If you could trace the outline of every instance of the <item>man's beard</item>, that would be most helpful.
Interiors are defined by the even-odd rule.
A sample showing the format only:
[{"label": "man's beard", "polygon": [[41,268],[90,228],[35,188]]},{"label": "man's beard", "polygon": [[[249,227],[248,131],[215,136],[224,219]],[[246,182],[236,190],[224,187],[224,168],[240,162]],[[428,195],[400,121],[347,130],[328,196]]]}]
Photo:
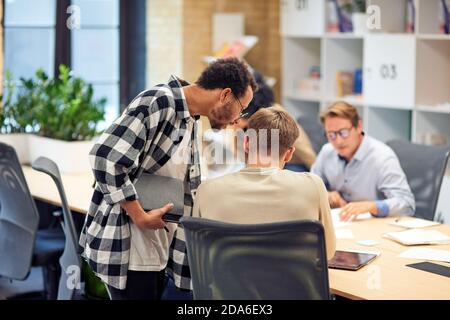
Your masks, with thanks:
[{"label": "man's beard", "polygon": [[233,112],[233,108],[231,103],[228,103],[224,105],[219,107],[214,107],[211,111],[209,118],[210,124],[212,129],[218,129],[216,130],[225,129],[227,126],[233,119],[230,118],[230,114],[234,113]]},{"label": "man's beard", "polygon": [[216,120],[214,119],[209,119],[210,121],[211,128],[215,130],[221,130],[226,128],[227,124],[224,124],[220,122],[216,122]]}]

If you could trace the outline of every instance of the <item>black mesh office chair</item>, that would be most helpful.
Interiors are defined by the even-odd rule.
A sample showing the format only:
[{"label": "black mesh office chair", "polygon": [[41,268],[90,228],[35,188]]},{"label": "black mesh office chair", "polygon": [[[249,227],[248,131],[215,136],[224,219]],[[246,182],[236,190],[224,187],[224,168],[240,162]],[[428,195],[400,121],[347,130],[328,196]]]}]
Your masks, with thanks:
[{"label": "black mesh office chair", "polygon": [[319,153],[323,145],[325,145],[328,141],[325,135],[325,132],[322,125],[316,117],[306,116],[301,116],[297,118],[297,121],[304,130],[308,136],[311,142],[313,148],[316,153]]},{"label": "black mesh office chair", "polygon": [[61,275],[59,282],[57,300],[69,300],[73,299],[77,289],[80,289],[81,275],[81,263],[80,258],[77,252],[78,245],[77,243],[78,235],[76,231],[71,212],[69,208],[60,173],[56,163],[49,159],[44,157],[40,157],[33,162],[32,167],[36,170],[47,174],[52,178],[56,185],[61,199],[63,216],[62,226],[66,240],[63,253],[60,259]]},{"label": "black mesh office chair", "polygon": [[29,190],[20,164],[15,151],[11,146],[0,143],[0,271],[0,276],[18,280],[26,279],[32,266],[43,266],[45,292],[43,298],[50,299],[56,298],[59,275],[59,269],[58,260],[64,250],[65,242],[64,234],[60,228],[42,230],[38,230],[39,220],[39,214]]},{"label": "black mesh office chair", "polygon": [[185,217],[180,220],[185,231],[188,256],[192,279],[194,299],[312,299],[330,299],[327,262],[323,226],[317,221],[299,221],[281,222],[270,224],[248,225],[230,224],[198,218]]},{"label": "black mesh office chair", "polygon": [[405,173],[411,190],[414,195],[416,205],[415,216],[421,218],[430,220],[434,220],[442,181],[448,162],[450,151],[450,146],[432,146],[415,144],[408,141],[398,140],[392,140],[387,143],[393,150],[399,159],[401,166]]}]

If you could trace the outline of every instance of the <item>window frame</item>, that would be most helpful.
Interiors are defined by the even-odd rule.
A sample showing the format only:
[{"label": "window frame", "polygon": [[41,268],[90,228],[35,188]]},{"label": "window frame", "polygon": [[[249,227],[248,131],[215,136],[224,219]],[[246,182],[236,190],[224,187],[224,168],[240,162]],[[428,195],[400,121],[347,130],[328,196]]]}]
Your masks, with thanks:
[{"label": "window frame", "polygon": [[[117,111],[120,114],[123,110],[139,92],[145,89],[146,57],[146,0],[135,0],[131,1],[123,0],[119,0],[119,23],[118,27],[119,35],[119,72],[118,91],[119,93]],[[55,39],[54,52],[54,77],[59,77],[59,65],[64,64],[71,68],[72,66],[72,46],[71,41],[72,39],[71,30],[66,27],[66,22],[69,16],[66,9],[72,4],[72,0],[56,0],[56,7]],[[2,5],[1,16],[1,26],[3,35],[5,28],[5,0],[0,0]],[[4,54],[1,69],[1,80],[4,76]],[[3,37],[1,45],[4,49],[4,44],[5,38]]]}]

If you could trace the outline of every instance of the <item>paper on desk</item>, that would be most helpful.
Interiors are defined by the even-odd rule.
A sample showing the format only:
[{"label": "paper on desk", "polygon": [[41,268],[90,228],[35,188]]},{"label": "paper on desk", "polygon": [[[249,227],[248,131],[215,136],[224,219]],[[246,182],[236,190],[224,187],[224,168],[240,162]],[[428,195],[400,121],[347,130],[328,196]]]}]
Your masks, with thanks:
[{"label": "paper on desk", "polygon": [[424,248],[410,248],[410,249],[403,251],[398,257],[405,258],[421,260],[436,261],[449,262],[450,264],[450,251],[448,250],[443,250]]},{"label": "paper on desk", "polygon": [[341,221],[339,215],[340,211],[341,213],[341,208],[334,208],[336,209],[331,209],[331,214],[333,225],[335,229],[338,228],[351,225],[353,222],[362,220],[366,220],[372,218],[373,218],[371,214],[369,212],[361,214],[356,217],[356,219],[348,221]]},{"label": "paper on desk", "polygon": [[410,229],[415,228],[423,228],[432,226],[440,224],[437,222],[416,218],[399,218],[395,220],[389,223],[389,224],[406,228]]},{"label": "paper on desk", "polygon": [[352,230],[348,229],[344,229],[340,228],[335,230],[335,235],[337,239],[354,239],[354,236]]},{"label": "paper on desk", "polygon": [[440,232],[435,230],[413,229],[409,229],[402,231],[394,232],[390,232],[383,235],[385,237],[398,242],[405,245],[435,244],[450,244],[450,237]]}]

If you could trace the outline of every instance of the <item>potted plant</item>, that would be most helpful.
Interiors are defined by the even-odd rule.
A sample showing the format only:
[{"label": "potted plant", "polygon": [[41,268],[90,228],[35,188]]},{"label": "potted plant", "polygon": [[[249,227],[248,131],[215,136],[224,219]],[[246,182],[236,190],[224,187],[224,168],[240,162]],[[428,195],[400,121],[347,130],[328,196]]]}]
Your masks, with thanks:
[{"label": "potted plant", "polygon": [[26,132],[31,130],[32,116],[32,111],[26,109],[22,99],[13,104],[13,98],[16,86],[8,69],[5,74],[5,94],[0,95],[0,142],[8,144],[14,147],[21,163],[29,163],[28,136]]},{"label": "potted plant", "polygon": [[368,17],[366,13],[366,1],[364,0],[354,0],[353,3],[353,9],[352,18],[353,30],[354,34],[360,35],[364,34],[368,32],[367,21]]},{"label": "potted plant", "polygon": [[38,70],[33,79],[21,79],[20,89],[17,94],[14,103],[9,103],[8,109],[13,110],[4,115],[4,124],[21,124],[20,128],[25,132],[32,133],[28,137],[29,162],[32,162],[40,156],[45,156],[56,162],[62,172],[69,173],[85,172],[90,170],[88,155],[93,143],[92,139],[98,135],[97,124],[104,119],[104,107],[106,103],[106,98],[94,102],[92,85],[88,84],[80,78],[74,77],[70,74],[70,70],[62,64],[59,68],[59,78],[51,78],[42,70]]},{"label": "potted plant", "polygon": [[93,144],[92,139],[98,135],[97,126],[100,121],[104,120],[104,107],[107,99],[93,100],[93,87],[81,79],[72,76],[69,69],[62,64],[59,68],[59,77],[55,79],[50,78],[41,70],[36,71],[36,80],[28,80],[34,82],[35,94],[38,98],[33,107],[34,113],[32,124],[37,130],[37,135],[31,135],[29,139],[30,157],[31,162],[41,156],[45,156],[55,161],[62,172],[71,173],[90,171],[88,154]]}]

